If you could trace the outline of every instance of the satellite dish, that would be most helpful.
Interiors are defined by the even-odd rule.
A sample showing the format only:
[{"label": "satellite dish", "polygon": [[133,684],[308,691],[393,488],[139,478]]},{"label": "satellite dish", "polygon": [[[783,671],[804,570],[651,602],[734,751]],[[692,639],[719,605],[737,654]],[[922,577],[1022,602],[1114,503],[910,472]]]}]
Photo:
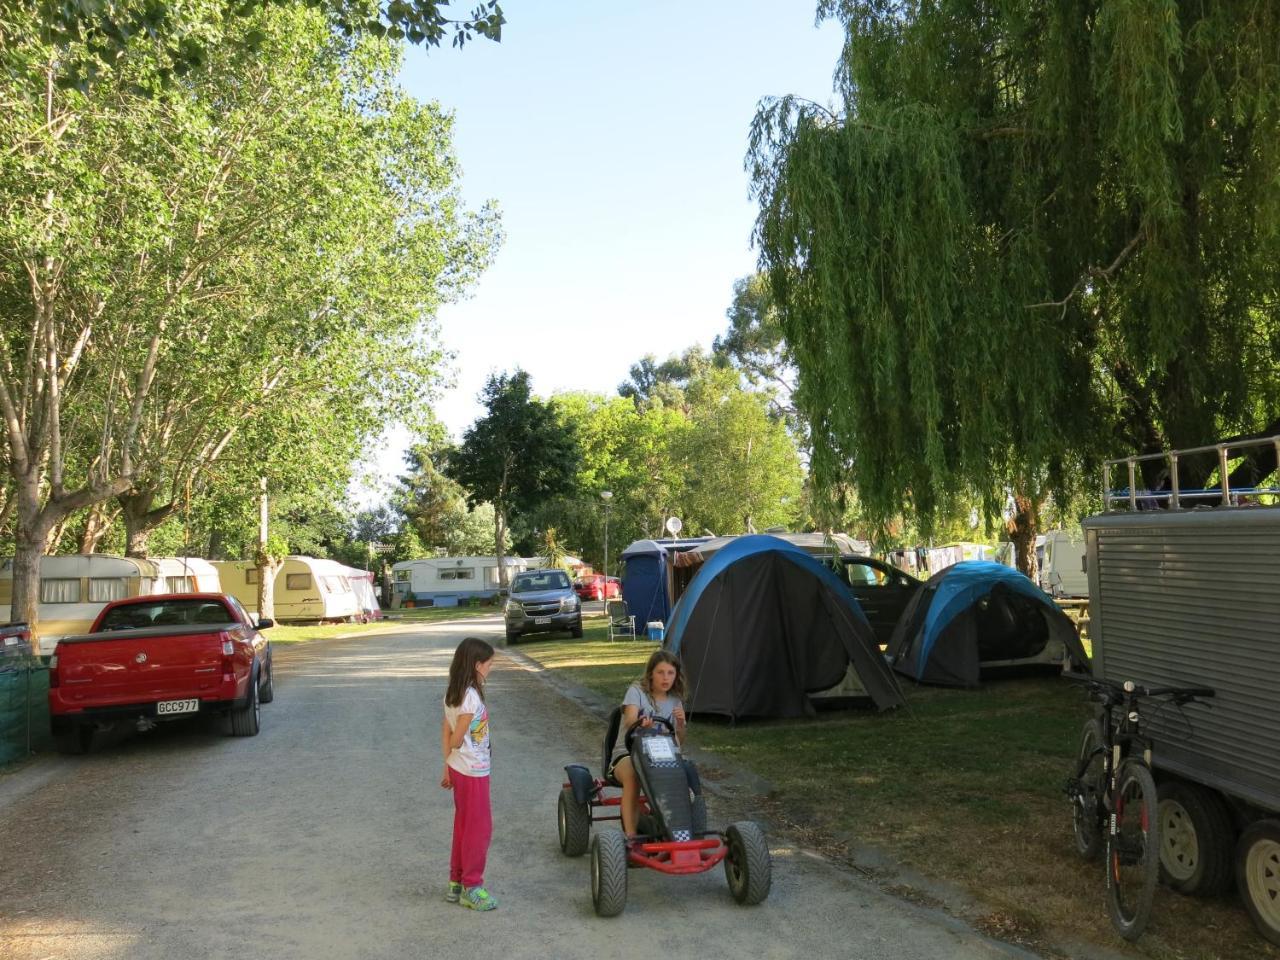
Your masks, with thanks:
[{"label": "satellite dish", "polygon": [[682,521],[677,517],[673,516],[668,518],[665,524],[666,530],[674,536],[680,532],[683,526]]}]

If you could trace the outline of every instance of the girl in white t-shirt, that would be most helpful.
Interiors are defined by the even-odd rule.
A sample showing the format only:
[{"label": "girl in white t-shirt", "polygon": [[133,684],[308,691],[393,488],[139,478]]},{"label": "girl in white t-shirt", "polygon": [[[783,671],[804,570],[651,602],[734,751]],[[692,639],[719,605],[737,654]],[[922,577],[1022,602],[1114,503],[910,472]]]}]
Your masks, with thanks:
[{"label": "girl in white t-shirt", "polygon": [[483,876],[492,830],[489,783],[490,765],[489,717],[484,695],[484,683],[492,667],[494,647],[480,638],[468,637],[457,647],[450,668],[441,733],[441,744],[445,763],[440,786],[453,791],[455,813],[447,900],[484,912],[496,908],[498,903],[483,886]]}]

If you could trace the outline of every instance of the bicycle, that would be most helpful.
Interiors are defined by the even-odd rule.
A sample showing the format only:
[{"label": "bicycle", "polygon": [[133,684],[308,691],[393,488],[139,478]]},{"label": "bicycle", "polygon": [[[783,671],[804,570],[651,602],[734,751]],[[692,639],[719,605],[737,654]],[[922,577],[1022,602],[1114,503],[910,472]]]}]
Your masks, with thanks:
[{"label": "bicycle", "polygon": [[1122,938],[1132,941],[1141,936],[1149,921],[1159,870],[1159,825],[1157,813],[1157,789],[1151,769],[1152,741],[1142,733],[1139,700],[1165,697],[1176,706],[1215,696],[1213,689],[1202,687],[1142,687],[1131,681],[1118,683],[1068,671],[1064,676],[1089,688],[1090,698],[1101,704],[1097,717],[1085,723],[1075,775],[1064,786],[1072,806],[1073,828],[1077,852],[1085,860],[1093,860],[1103,846],[1109,917]]}]

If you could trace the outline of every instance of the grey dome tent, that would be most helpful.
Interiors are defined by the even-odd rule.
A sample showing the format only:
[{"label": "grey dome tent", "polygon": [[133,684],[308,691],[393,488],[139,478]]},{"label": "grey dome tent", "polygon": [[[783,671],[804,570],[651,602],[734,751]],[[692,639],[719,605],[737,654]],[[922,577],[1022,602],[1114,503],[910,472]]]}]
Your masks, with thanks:
[{"label": "grey dome tent", "polygon": [[1089,662],[1073,623],[1043,591],[1021,573],[1001,564],[982,561],[964,561],[938,572],[921,587],[898,621],[888,646],[888,657],[896,671],[924,683],[976,687],[984,669],[1041,664],[1059,666],[1069,657],[1078,669],[1087,671]]},{"label": "grey dome tent", "polygon": [[691,711],[735,717],[795,717],[814,713],[814,697],[850,682],[858,695],[869,698],[880,710],[902,705],[902,694],[849,587],[827,566],[794,545],[765,534],[736,538],[703,564],[674,608],[664,645],[681,657],[686,672],[686,705]]}]

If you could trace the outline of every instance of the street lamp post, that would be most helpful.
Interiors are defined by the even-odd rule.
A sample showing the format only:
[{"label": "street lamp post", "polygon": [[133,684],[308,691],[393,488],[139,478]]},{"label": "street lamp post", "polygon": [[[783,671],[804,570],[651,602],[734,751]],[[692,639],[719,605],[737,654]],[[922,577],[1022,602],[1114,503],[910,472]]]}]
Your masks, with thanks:
[{"label": "street lamp post", "polygon": [[603,578],[601,593],[602,602],[607,604],[608,594],[608,532],[609,510],[611,504],[612,492],[608,490],[603,490],[600,495],[604,503],[604,545]]}]

